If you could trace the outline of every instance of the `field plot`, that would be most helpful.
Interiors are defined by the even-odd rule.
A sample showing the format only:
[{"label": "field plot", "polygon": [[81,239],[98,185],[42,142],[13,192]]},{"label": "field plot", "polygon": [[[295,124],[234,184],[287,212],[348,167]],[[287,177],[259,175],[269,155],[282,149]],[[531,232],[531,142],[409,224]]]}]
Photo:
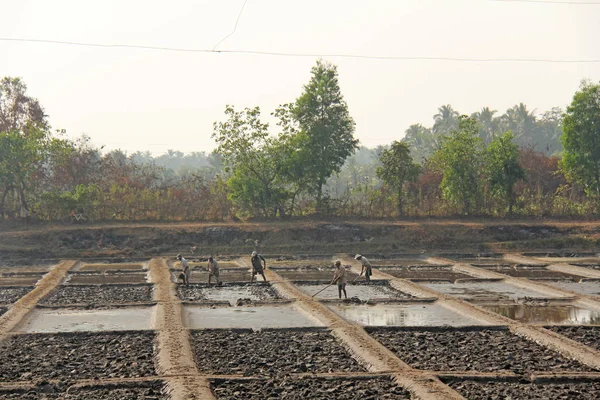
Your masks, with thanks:
[{"label": "field plot", "polygon": [[236,304],[238,300],[255,301],[265,301],[278,299],[282,299],[273,288],[267,283],[258,282],[260,283],[230,284],[226,284],[222,286],[209,286],[205,284],[181,284],[177,286],[177,290],[179,298],[186,301],[198,301],[227,302],[232,305]]},{"label": "field plot", "polygon": [[453,282],[459,279],[469,279],[474,277],[465,273],[456,271],[450,266],[419,266],[403,267],[379,266],[378,270],[398,278],[413,280],[440,280]]},{"label": "field plot", "polygon": [[137,271],[141,271],[145,269],[144,263],[97,263],[95,264],[83,264],[80,269],[80,271],[85,272],[117,272],[119,271],[124,272]]},{"label": "field plot", "polygon": [[532,279],[548,280],[557,279],[565,279],[578,281],[585,277],[572,274],[564,273],[563,272],[550,270],[543,266],[515,265],[487,266],[475,265],[478,267],[491,271],[514,277]]},{"label": "field plot", "polygon": [[52,306],[62,306],[66,305],[71,306],[80,305],[93,306],[104,306],[114,304],[147,303],[152,301],[152,285],[148,284],[141,284],[137,285],[62,285],[58,287],[45,298],[41,300],[41,304]]},{"label": "field plot", "polygon": [[13,274],[3,274],[0,278],[0,287],[11,286],[33,286],[42,278],[43,274],[39,273],[35,273],[19,274],[15,273]]},{"label": "field plot", "polygon": [[[361,281],[346,286],[346,291],[349,298],[356,297],[361,300],[374,300],[407,299],[414,299],[415,297],[407,293],[405,293],[390,287],[387,281],[372,281],[368,283]],[[301,282],[296,282],[296,286],[305,293],[311,295],[316,294],[315,298],[320,299],[338,299],[338,289],[336,284],[332,285],[326,288],[324,284],[309,283]],[[321,293],[315,294],[321,290]]]},{"label": "field plot", "polygon": [[583,324],[600,324],[600,312],[582,308],[568,304],[546,304],[542,305],[536,304],[502,304],[498,305],[479,305],[486,309],[517,321],[530,324],[564,324],[568,325]]},{"label": "field plot", "polygon": [[162,381],[144,381],[134,383],[104,384],[89,386],[69,387],[65,385],[47,383],[27,388],[17,389],[0,389],[0,398],[4,399],[47,400],[59,399],[66,400],[113,400],[132,399],[165,400],[170,399]]},{"label": "field plot", "polygon": [[[225,283],[233,283],[250,282],[251,276],[250,270],[246,268],[237,268],[235,269],[220,269],[220,280]],[[191,273],[190,283],[208,283],[209,272],[205,269],[193,269]],[[171,269],[171,279],[173,283],[182,282],[178,277],[182,271],[179,269]],[[216,278],[212,276],[211,283],[216,283]]]},{"label": "field plot", "polygon": [[88,285],[92,284],[96,285],[117,284],[139,284],[147,282],[147,273],[116,273],[105,273],[101,274],[93,273],[73,273],[68,275],[64,283],[70,285]]},{"label": "field plot", "polygon": [[491,300],[495,301],[506,300],[512,300],[514,301],[525,298],[536,298],[540,299],[553,298],[560,298],[560,296],[554,296],[541,293],[534,290],[521,288],[504,282],[500,280],[471,280],[467,281],[460,281],[455,283],[437,282],[421,282],[419,283],[436,291],[470,301],[486,301]]},{"label": "field plot", "polygon": [[596,350],[600,350],[600,326],[550,326],[546,328],[567,337],[575,341],[579,342],[596,349]]},{"label": "field plot", "polygon": [[14,287],[0,287],[0,304],[4,304],[6,305],[14,303],[22,297],[31,291],[35,287],[31,286],[20,287],[16,286]]},{"label": "field plot", "polygon": [[[292,281],[309,281],[330,282],[334,274],[334,270],[333,266],[329,266],[325,267],[304,267],[300,268],[294,267],[273,267],[272,270],[276,272],[281,276]],[[347,277],[351,282],[359,275],[351,271],[347,271]]]},{"label": "field plot", "polygon": [[580,282],[568,281],[555,281],[545,282],[549,285],[576,293],[585,295],[596,296],[600,296],[600,280],[594,279],[587,279]]}]

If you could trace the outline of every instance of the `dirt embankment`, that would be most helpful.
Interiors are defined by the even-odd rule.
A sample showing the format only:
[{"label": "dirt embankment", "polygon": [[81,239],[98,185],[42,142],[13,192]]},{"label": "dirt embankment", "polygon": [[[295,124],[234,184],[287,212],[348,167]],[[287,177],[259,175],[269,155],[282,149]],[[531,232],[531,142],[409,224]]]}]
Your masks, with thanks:
[{"label": "dirt embankment", "polygon": [[256,243],[263,253],[271,254],[295,252],[310,253],[355,252],[370,253],[389,252],[408,253],[453,252],[462,251],[479,253],[508,250],[513,251],[533,249],[554,251],[566,248],[573,250],[592,250],[600,243],[600,222],[543,222],[423,220],[425,221],[373,222],[293,222],[210,224],[171,223],[167,224],[96,225],[72,227],[46,226],[25,226],[21,229],[3,230],[0,224],[0,256],[8,260],[23,258],[108,257],[129,257],[162,255],[180,252],[190,254],[192,246],[198,246],[197,254],[221,253],[226,254],[244,253],[253,250]]}]

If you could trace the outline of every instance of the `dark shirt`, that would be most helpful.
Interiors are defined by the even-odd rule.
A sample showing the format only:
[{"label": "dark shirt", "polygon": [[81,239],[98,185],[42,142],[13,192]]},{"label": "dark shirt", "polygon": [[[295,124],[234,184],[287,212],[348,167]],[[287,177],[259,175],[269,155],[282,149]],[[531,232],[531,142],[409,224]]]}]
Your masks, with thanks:
[{"label": "dark shirt", "polygon": [[263,266],[260,261],[265,262],[267,261],[261,255],[257,255],[257,256],[251,258],[252,265],[253,267],[256,271],[261,271],[263,268]]}]

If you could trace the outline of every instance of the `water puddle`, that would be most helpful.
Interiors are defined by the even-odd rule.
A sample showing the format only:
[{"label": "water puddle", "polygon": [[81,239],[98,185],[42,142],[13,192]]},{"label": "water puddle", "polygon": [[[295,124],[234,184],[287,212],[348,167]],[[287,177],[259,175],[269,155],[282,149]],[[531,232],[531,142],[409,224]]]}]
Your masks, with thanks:
[{"label": "water puddle", "polygon": [[[387,285],[377,284],[372,284],[368,285],[364,284],[356,285],[348,284],[346,286],[347,298],[357,297],[361,300],[380,299],[409,298],[413,296],[409,295],[394,289]],[[307,294],[312,296],[321,290],[323,290],[314,297],[317,299],[338,299],[338,289],[337,285],[332,285],[326,288],[327,284],[295,284],[298,288]]]},{"label": "water puddle", "polygon": [[223,286],[219,287],[215,286],[197,285],[178,285],[177,289],[179,296],[182,300],[193,301],[201,301],[228,302],[232,305],[235,305],[239,299],[248,299],[252,301],[259,301],[272,300],[280,298],[271,286],[267,284],[251,284],[243,285]]},{"label": "water puddle", "polygon": [[186,328],[194,329],[217,328],[249,328],[253,329],[268,328],[282,328],[287,327],[292,328],[301,327],[324,326],[313,320],[296,310],[293,305],[286,304],[280,305],[253,307],[241,307],[209,308],[196,306],[184,305],[184,310],[183,323]]},{"label": "water puddle", "polygon": [[420,284],[434,290],[445,294],[472,301],[499,300],[515,300],[526,297],[535,298],[559,298],[562,296],[554,296],[527,289],[521,288],[502,282],[478,281],[470,281],[466,282],[449,283],[443,282],[421,282]]},{"label": "water puddle", "polygon": [[126,271],[137,270],[141,271],[145,268],[143,263],[104,263],[100,264],[85,264],[81,266],[80,271],[96,271],[100,272],[109,271]]},{"label": "water puddle", "polygon": [[500,266],[480,266],[481,268],[513,277],[535,279],[573,279],[578,280],[584,277],[557,271],[549,270],[544,267],[538,266],[506,265]]},{"label": "water puddle", "polygon": [[155,307],[135,307],[133,308],[118,308],[103,310],[80,310],[58,309],[34,309],[19,326],[15,331],[32,333],[33,332],[49,332],[100,331],[129,330],[144,330],[151,329],[152,318]]},{"label": "water puddle", "polygon": [[600,296],[600,280],[590,280],[588,281],[579,282],[567,281],[559,281],[545,282],[546,284],[562,289],[585,295]]},{"label": "water puddle", "polygon": [[364,305],[336,305],[327,306],[347,320],[358,323],[365,326],[444,326],[442,325],[455,326],[478,325],[482,324],[476,320],[462,316],[452,311],[435,304],[386,304]]},{"label": "water puddle", "polygon": [[483,308],[501,315],[523,323],[542,324],[563,324],[567,325],[590,324],[600,324],[600,312],[580,308],[575,306],[567,305],[527,305],[519,304],[517,305],[481,305]]},{"label": "water puddle", "polygon": [[377,269],[380,271],[401,279],[414,279],[437,280],[455,281],[458,279],[466,279],[473,278],[473,276],[463,273],[453,271],[452,267],[417,266],[419,267],[411,267],[407,268],[399,267],[381,267]]},{"label": "water puddle", "polygon": [[64,284],[84,284],[82,285],[91,284],[132,284],[147,283],[147,273],[107,273],[105,274],[69,274]]}]

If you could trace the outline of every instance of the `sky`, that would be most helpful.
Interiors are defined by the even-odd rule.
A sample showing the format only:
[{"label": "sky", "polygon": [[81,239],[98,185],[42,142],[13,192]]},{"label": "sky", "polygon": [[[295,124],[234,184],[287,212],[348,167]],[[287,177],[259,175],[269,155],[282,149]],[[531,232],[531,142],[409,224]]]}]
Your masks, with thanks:
[{"label": "sky", "polygon": [[572,60],[600,60],[600,5],[566,4],[481,0],[176,0],[168,1],[145,0],[0,0],[0,38],[35,39],[105,44],[118,44],[210,50],[233,30],[239,15],[236,31],[218,46],[217,50],[256,51],[314,55],[305,57],[206,52],[179,52],[129,48],[90,47],[0,40],[0,76],[22,76],[31,96],[38,98],[49,116],[53,129],[65,129],[67,137],[90,136],[93,143],[108,150],[149,151],[157,156],[170,149],[186,152],[211,150],[216,146],[211,137],[213,121],[222,120],[227,103],[239,108],[258,106],[276,134],[275,120],[269,115],[278,105],[292,101],[299,96],[319,55],[338,66],[341,90],[356,124],[355,135],[363,146],[373,147],[401,139],[408,126],[418,122],[431,127],[438,106],[449,104],[462,113],[469,114],[487,105],[500,113],[521,102],[540,113],[556,106],[567,107],[582,79],[600,80],[600,63],[470,62],[430,60],[393,60],[346,58],[331,55],[347,54],[365,56]]}]

